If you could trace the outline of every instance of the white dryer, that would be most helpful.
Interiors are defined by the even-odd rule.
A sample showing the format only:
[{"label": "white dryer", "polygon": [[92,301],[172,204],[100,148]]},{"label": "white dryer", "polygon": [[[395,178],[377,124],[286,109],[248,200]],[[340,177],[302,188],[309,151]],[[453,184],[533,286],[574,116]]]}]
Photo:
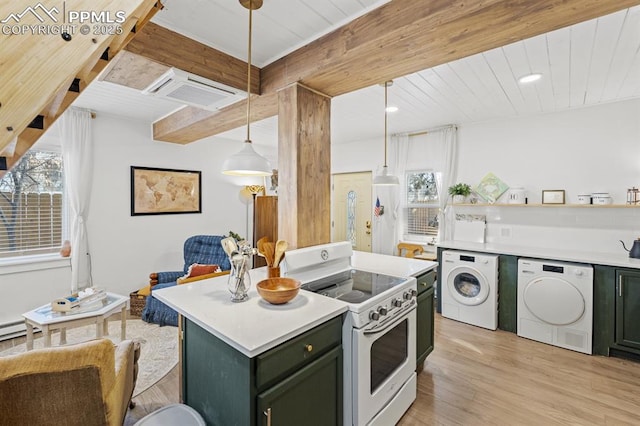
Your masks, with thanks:
[{"label": "white dryer", "polygon": [[592,355],[593,281],[593,268],[589,265],[561,262],[552,262],[529,259],[518,259],[518,278],[517,335],[564,348]]},{"label": "white dryer", "polygon": [[496,330],[498,321],[498,255],[475,253],[448,250],[442,252],[442,284],[441,288],[442,308],[442,315],[445,317],[492,330]]}]

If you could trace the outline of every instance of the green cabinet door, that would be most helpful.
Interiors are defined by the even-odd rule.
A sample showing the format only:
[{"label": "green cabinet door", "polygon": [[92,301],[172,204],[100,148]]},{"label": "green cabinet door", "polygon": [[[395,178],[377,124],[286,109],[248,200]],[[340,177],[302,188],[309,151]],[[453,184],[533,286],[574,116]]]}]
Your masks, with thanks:
[{"label": "green cabinet door", "polygon": [[257,396],[257,425],[266,426],[286,426],[291,425],[322,426],[343,425],[342,410],[343,399],[342,394],[342,347],[336,347],[321,357]]},{"label": "green cabinet door", "polygon": [[616,274],[616,343],[620,345],[640,349],[640,271],[624,270],[618,270]]},{"label": "green cabinet door", "polygon": [[510,255],[499,255],[499,262],[498,291],[498,329],[515,333],[517,332],[517,298],[518,288],[517,284],[518,270],[518,257]]},{"label": "green cabinet door", "polygon": [[428,290],[421,292],[417,298],[417,365],[418,371],[421,371],[424,362],[427,357],[434,349],[434,289],[432,285]]}]

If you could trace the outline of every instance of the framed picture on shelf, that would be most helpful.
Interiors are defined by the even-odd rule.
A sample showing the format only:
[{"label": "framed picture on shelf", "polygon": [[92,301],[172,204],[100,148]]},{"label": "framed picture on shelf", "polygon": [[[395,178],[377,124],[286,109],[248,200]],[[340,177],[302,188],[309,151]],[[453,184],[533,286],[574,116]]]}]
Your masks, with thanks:
[{"label": "framed picture on shelf", "polygon": [[201,171],[195,171],[131,166],[131,215],[179,214],[190,213],[201,213]]},{"label": "framed picture on shelf", "polygon": [[542,204],[565,204],[565,190],[542,190]]}]

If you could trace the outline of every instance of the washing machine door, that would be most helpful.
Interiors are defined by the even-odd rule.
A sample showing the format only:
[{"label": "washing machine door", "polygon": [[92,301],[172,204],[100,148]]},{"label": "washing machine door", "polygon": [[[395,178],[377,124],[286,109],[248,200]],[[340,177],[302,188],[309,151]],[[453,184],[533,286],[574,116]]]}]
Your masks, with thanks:
[{"label": "washing machine door", "polygon": [[471,306],[479,305],[485,301],[489,294],[489,284],[485,276],[480,272],[475,269],[464,266],[460,266],[452,269],[448,275],[447,281],[447,285],[449,293],[454,300],[464,305]]},{"label": "washing machine door", "polygon": [[523,293],[523,301],[526,307],[535,317],[544,322],[552,325],[563,326],[574,323],[582,317],[586,308],[585,299],[577,287],[565,280],[551,277],[542,277],[533,280],[526,284]]}]

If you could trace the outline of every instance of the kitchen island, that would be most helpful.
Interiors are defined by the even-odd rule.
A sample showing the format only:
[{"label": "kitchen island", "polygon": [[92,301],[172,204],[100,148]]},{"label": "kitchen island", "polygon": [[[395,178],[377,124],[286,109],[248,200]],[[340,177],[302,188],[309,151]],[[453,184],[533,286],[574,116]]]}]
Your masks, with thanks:
[{"label": "kitchen island", "polygon": [[[236,424],[241,425],[267,424],[269,419],[276,424],[342,424],[343,396],[343,366],[342,333],[343,314],[347,309],[347,303],[302,289],[295,299],[285,305],[273,306],[261,299],[255,289],[255,284],[266,276],[265,267],[249,271],[252,284],[247,302],[231,303],[227,285],[227,277],[218,277],[156,291],[153,295],[182,314],[182,349],[181,381],[183,401],[197,410],[209,424],[218,425]],[[433,270],[436,263],[357,252],[352,256],[352,266],[367,270],[400,276],[415,276]]]}]

